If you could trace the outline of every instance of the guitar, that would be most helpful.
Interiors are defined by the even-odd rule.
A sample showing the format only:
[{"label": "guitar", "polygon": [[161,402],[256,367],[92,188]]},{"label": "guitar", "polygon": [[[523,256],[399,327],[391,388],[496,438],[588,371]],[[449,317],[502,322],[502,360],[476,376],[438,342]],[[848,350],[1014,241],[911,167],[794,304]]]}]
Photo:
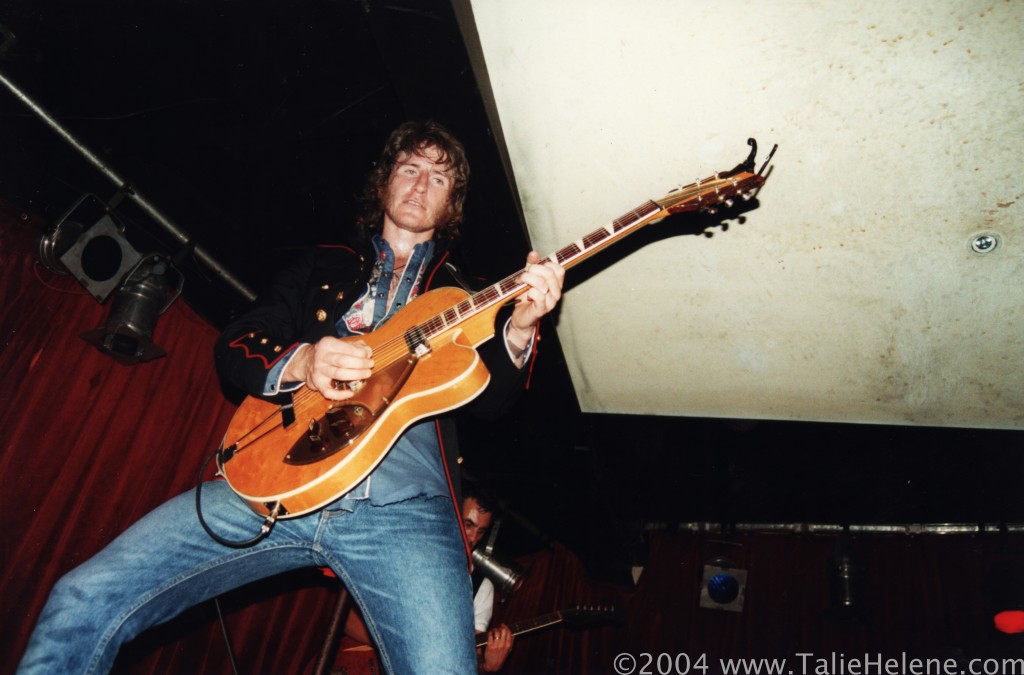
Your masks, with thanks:
[{"label": "guitar", "polygon": [[[461,407],[482,393],[491,378],[475,348],[494,336],[496,312],[529,288],[519,280],[522,270],[472,295],[459,288],[439,288],[420,295],[376,331],[360,337],[372,350],[376,368],[369,379],[343,385],[355,392],[353,397],[341,402],[327,400],[314,390],[303,388],[293,394],[292,403],[284,406],[253,397],[246,398],[233,416],[217,456],[218,468],[232,489],[255,511],[271,521],[306,514],[325,506],[355,487],[377,466],[403,431],[416,421]],[[753,173],[757,147],[754,139],[747,140],[752,149],[746,160],[734,169],[673,190],[660,199],[645,202],[609,224],[556,251],[547,258],[569,268],[649,224],[676,213],[713,210],[730,205],[736,196],[747,200],[765,181],[764,171],[774,153],[774,147],[758,173]]]},{"label": "guitar", "polygon": [[[563,623],[570,626],[579,627],[601,622],[621,619],[620,611],[612,606],[604,606],[586,607],[576,606],[514,623],[508,626],[514,636],[531,633],[545,628]],[[476,648],[487,646],[486,632],[477,636]]]}]

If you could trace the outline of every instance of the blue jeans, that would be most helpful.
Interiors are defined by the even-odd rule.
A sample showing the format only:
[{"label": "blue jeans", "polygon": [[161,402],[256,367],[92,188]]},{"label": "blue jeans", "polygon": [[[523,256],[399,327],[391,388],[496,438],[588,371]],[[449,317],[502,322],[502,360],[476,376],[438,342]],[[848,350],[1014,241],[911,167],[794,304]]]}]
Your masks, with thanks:
[{"label": "blue jeans", "polygon": [[[450,498],[416,498],[380,507],[358,500],[353,510],[328,510],[278,522],[268,537],[250,548],[232,549],[215,542],[202,528],[196,516],[193,491],[174,498],[144,517],[91,559],[66,575],[56,584],[33,633],[18,672],[23,675],[39,673],[104,673],[110,670],[121,645],[149,627],[167,621],[189,607],[244,584],[288,570],[312,566],[332,568],[363,612],[367,626],[379,649],[382,664],[389,673],[476,673],[470,577],[464,547]],[[244,540],[253,536],[262,521],[222,481],[203,485],[203,516],[214,531],[226,539]]]}]

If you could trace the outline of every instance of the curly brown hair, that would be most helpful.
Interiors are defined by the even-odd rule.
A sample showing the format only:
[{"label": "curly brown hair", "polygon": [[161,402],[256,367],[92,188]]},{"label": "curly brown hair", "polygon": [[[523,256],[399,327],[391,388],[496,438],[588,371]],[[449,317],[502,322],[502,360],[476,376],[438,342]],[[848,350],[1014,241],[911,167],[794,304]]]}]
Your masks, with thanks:
[{"label": "curly brown hair", "polygon": [[449,165],[453,180],[446,217],[437,227],[434,237],[456,239],[459,233],[458,227],[462,220],[470,169],[464,146],[446,128],[434,121],[411,121],[402,124],[392,132],[379,159],[368,176],[361,195],[362,210],[356,221],[361,234],[366,238],[383,227],[384,208],[382,197],[398,157],[404,153],[421,154],[424,149],[432,146],[439,152],[439,161]]}]

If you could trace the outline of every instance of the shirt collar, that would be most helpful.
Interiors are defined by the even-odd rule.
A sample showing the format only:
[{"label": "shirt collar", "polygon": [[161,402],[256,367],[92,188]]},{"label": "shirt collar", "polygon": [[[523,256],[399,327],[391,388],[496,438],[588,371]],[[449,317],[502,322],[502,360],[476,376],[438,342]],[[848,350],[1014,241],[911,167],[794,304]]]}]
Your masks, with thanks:
[{"label": "shirt collar", "polygon": [[[385,255],[390,254],[392,263],[394,259],[394,255],[390,245],[380,234],[374,234],[371,239],[375,252],[379,259],[383,253]],[[415,245],[410,256],[410,261],[422,252],[423,257],[420,259],[430,259],[434,250],[434,240],[432,239]]]}]

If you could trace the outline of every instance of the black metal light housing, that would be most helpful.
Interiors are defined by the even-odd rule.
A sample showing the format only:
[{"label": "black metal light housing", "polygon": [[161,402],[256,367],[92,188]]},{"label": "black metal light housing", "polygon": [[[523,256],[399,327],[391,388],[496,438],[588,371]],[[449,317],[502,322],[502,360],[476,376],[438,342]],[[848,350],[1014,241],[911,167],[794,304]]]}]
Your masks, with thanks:
[{"label": "black metal light housing", "polygon": [[53,273],[73,275],[99,303],[104,302],[139,263],[144,258],[124,236],[124,229],[103,201],[87,192],[79,198],[39,240],[39,258],[43,265]]},{"label": "black metal light housing", "polygon": [[171,292],[167,277],[170,267],[160,256],[149,256],[133,269],[114,296],[108,318],[102,326],[82,334],[82,338],[127,366],[166,356],[166,351],[153,343],[153,331],[159,317],[180,294],[182,285],[180,275],[175,289]]}]

